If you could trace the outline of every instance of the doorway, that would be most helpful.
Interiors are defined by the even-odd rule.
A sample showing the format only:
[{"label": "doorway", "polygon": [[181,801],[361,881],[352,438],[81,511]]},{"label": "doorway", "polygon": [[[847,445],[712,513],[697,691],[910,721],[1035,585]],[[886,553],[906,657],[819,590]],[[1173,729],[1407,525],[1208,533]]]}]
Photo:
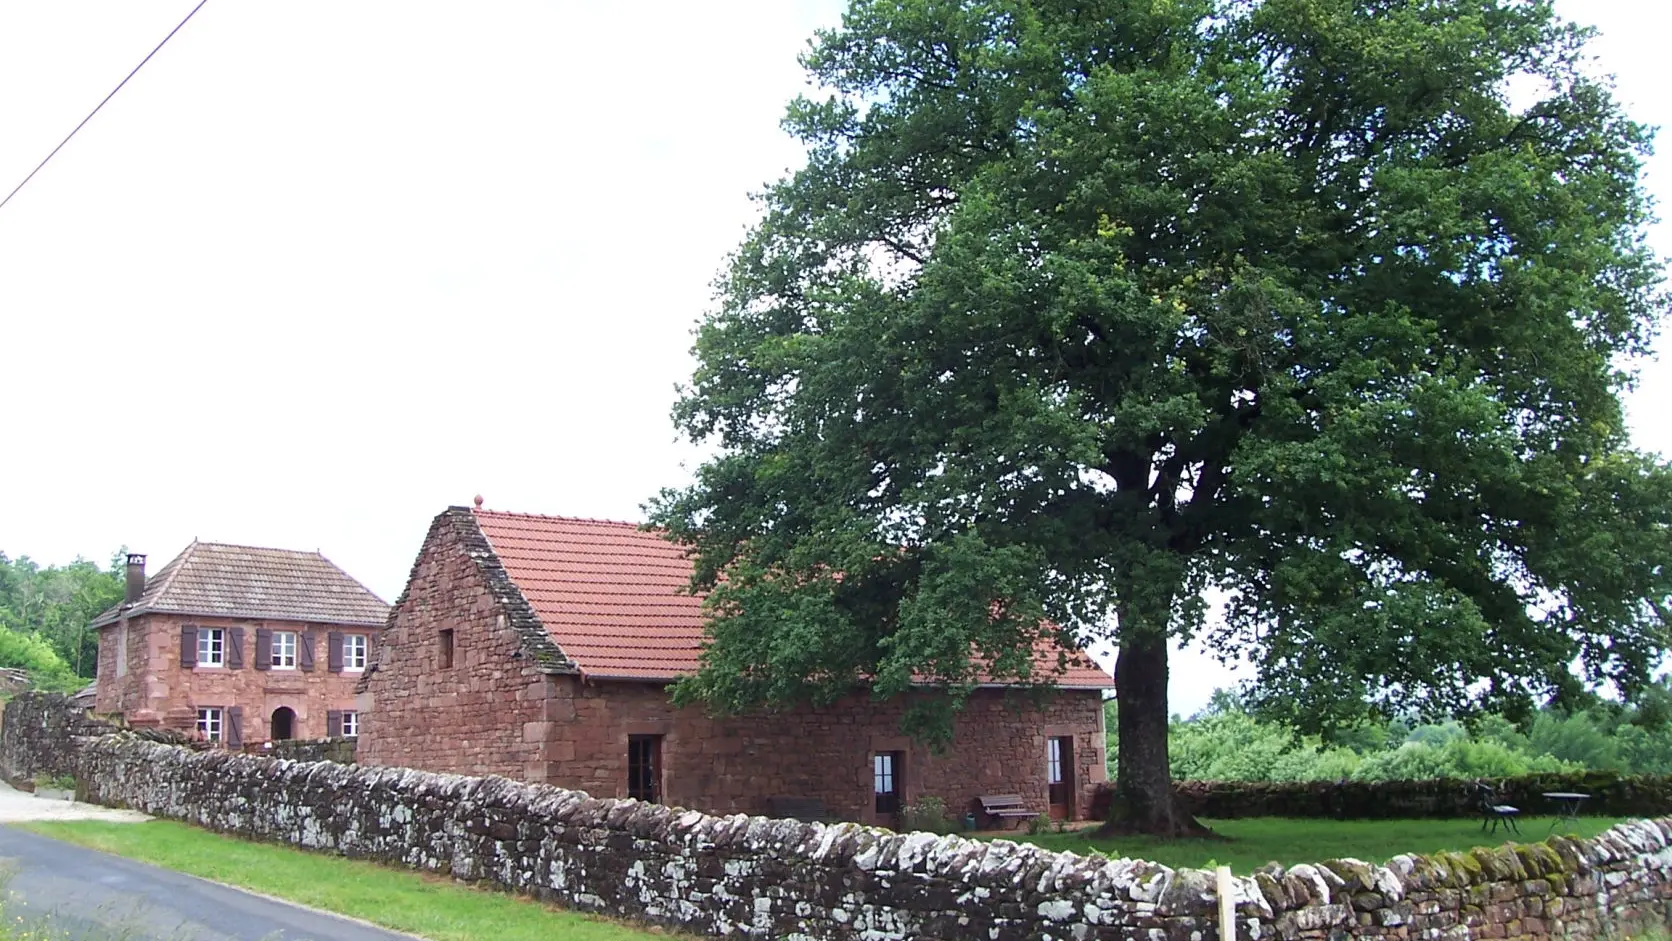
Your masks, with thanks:
[{"label": "doorway", "polygon": [[652,803],[661,802],[662,780],[662,735],[628,735],[628,797]]},{"label": "doorway", "polygon": [[286,740],[294,737],[296,715],[290,707],[280,707],[272,713],[270,736],[270,740]]},{"label": "doorway", "polygon": [[1065,820],[1075,819],[1075,783],[1072,736],[1048,738],[1047,776],[1048,782],[1049,814],[1052,819]]}]

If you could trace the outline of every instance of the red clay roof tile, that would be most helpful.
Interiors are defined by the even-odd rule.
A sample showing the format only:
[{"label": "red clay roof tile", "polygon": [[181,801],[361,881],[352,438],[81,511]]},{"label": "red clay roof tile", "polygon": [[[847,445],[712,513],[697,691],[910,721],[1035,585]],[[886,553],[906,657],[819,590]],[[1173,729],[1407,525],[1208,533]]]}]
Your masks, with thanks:
[{"label": "red clay roof tile", "polygon": [[[624,679],[669,680],[697,670],[704,637],[702,598],[686,593],[693,566],[680,547],[631,523],[478,510],[473,515],[496,556],[560,649],[589,675]],[[1075,653],[1067,672],[1054,679],[1061,686],[1107,688],[1113,685],[1110,676],[1082,654]],[[1054,652],[1040,660],[1055,664]]]}]

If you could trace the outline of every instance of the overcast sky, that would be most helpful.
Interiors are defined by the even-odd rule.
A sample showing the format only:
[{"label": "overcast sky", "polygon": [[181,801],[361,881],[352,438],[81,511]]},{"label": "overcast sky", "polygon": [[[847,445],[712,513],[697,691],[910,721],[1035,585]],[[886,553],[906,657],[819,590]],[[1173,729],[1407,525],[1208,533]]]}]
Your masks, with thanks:
[{"label": "overcast sky", "polygon": [[[807,85],[795,60],[814,28],[839,21],[837,0],[601,3],[477,3],[212,0],[0,215],[0,551],[54,564],[131,547],[160,566],[194,538],[321,551],[387,599],[397,596],[432,516],[481,492],[494,509],[638,520],[648,495],[685,480],[695,452],[675,440],[668,414],[676,385],[690,374],[690,329],[711,300],[710,282],[756,212],[746,196],[797,163],[800,151],[777,127],[785,103]],[[192,8],[196,0],[0,0],[0,195],[9,190]],[[1639,121],[1672,126],[1664,0],[1564,0],[1557,7],[1604,30],[1594,49]],[[1661,358],[1630,403],[1639,444],[1672,454],[1672,357]],[[1188,713],[1231,676],[1197,653],[1175,661],[1173,708]],[[1651,164],[1650,187],[1672,203],[1672,159]],[[1672,229],[1653,233],[1660,252],[1672,255]]]}]

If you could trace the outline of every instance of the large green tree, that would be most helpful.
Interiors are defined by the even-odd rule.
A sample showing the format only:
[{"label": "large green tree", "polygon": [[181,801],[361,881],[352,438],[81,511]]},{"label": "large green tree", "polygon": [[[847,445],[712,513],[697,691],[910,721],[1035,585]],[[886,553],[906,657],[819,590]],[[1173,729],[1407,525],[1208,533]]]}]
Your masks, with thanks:
[{"label": "large green tree", "polygon": [[[92,677],[97,667],[97,633],[89,627],[94,617],[123,599],[123,551],[116,552],[108,570],[101,569],[96,563],[80,558],[66,565],[41,567],[26,555],[13,560],[0,551],[0,628],[42,642],[38,646],[51,651],[75,676]],[[0,665],[22,667],[40,672],[53,672],[52,664],[23,662],[0,651]],[[33,650],[37,648],[20,642],[4,649]]]},{"label": "large green tree", "polygon": [[[674,416],[687,436],[714,449],[689,486],[653,501],[653,518],[694,550],[697,588],[711,590],[711,646],[678,694],[725,710],[841,695],[864,683],[881,697],[927,686],[955,706],[981,672],[1048,681],[1027,653],[1041,633],[1118,643],[1119,749],[1114,826],[1177,834],[1196,826],[1171,799],[1167,743],[1168,640],[1197,640],[1260,664],[1255,700],[1314,729],[1376,710],[1524,709],[1602,679],[1635,689],[1666,646],[1672,472],[1629,447],[1620,399],[1663,311],[1659,265],[1642,241],[1649,210],[1638,176],[1650,137],[1581,66],[1586,34],[1531,0],[854,0],[840,28],[820,34],[804,61],[825,95],[792,103],[785,126],[809,147],[806,166],[764,192],[764,216],[735,254],[697,338],[698,369]],[[926,730],[944,729],[945,711],[916,710]],[[1206,618],[1208,591],[1226,598],[1223,618]]]}]

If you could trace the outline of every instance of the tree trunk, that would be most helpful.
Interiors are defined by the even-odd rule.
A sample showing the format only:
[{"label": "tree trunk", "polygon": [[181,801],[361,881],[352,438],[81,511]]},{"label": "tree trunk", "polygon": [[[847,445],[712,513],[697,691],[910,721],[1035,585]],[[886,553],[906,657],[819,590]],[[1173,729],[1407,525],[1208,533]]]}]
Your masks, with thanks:
[{"label": "tree trunk", "polygon": [[1099,835],[1138,833],[1165,837],[1204,836],[1212,833],[1179,805],[1172,788],[1168,741],[1168,650],[1165,630],[1145,625],[1122,625],[1115,675],[1118,711],[1118,747],[1116,787],[1109,818],[1098,831]]}]

